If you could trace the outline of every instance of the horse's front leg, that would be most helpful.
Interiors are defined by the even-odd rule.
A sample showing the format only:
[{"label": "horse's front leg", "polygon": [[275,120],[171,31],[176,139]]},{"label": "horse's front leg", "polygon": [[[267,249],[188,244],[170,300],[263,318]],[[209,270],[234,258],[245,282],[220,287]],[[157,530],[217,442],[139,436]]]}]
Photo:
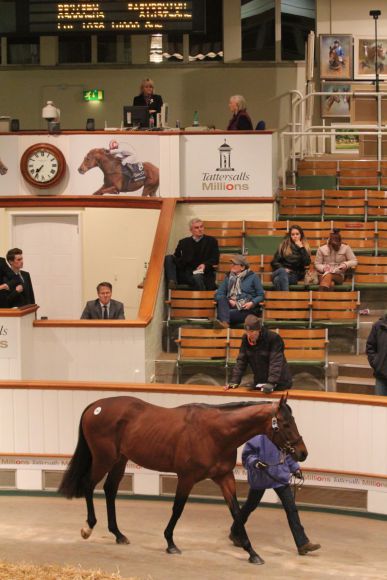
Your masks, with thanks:
[{"label": "horse's front leg", "polygon": [[104,489],[106,501],[108,524],[109,531],[115,535],[117,544],[128,544],[130,543],[127,537],[119,530],[116,519],[116,515],[115,502],[118,488],[124,474],[127,461],[127,458],[122,458],[118,463],[116,463],[109,473],[104,484]]},{"label": "horse's front leg", "polygon": [[116,186],[107,186],[103,185],[103,186],[93,193],[93,195],[102,195],[107,193],[108,194],[119,194],[119,191]]},{"label": "horse's front leg", "polygon": [[183,479],[179,477],[172,511],[172,515],[164,532],[164,536],[167,542],[168,546],[166,550],[168,554],[180,554],[181,550],[176,546],[173,540],[173,534],[175,526],[183,511],[194,482],[187,479]]},{"label": "horse's front leg", "polygon": [[264,564],[264,562],[253,548],[246,532],[241,512],[236,495],[236,488],[234,475],[233,475],[232,471],[223,476],[213,478],[214,482],[220,486],[224,497],[233,518],[238,531],[238,537],[240,538],[243,549],[249,553],[249,562],[255,564]]}]

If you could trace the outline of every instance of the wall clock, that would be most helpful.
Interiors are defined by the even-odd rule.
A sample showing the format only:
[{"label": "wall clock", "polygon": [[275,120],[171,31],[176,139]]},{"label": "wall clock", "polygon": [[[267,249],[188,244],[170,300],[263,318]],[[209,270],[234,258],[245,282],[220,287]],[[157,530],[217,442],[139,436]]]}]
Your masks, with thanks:
[{"label": "wall clock", "polygon": [[64,176],[66,168],[66,162],[63,154],[56,146],[46,143],[39,143],[31,146],[23,153],[20,163],[20,168],[24,179],[30,184],[39,188],[48,188],[58,184]]}]

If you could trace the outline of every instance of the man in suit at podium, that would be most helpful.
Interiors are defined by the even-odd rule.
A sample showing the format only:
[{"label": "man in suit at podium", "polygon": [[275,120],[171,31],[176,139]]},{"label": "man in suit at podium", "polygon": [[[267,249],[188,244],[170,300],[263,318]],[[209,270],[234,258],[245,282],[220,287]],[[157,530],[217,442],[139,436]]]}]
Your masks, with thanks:
[{"label": "man in suit at podium", "polygon": [[7,307],[19,307],[31,304],[35,304],[35,298],[31,278],[29,272],[22,270],[23,266],[23,251],[19,248],[11,248],[6,255],[6,259],[0,258],[0,282],[3,287],[2,292],[8,292],[5,298]]},{"label": "man in suit at podium", "polygon": [[98,284],[97,289],[98,298],[96,300],[88,301],[81,316],[81,319],[125,319],[123,303],[115,300],[111,298],[112,294],[112,284],[109,282],[102,282]]}]

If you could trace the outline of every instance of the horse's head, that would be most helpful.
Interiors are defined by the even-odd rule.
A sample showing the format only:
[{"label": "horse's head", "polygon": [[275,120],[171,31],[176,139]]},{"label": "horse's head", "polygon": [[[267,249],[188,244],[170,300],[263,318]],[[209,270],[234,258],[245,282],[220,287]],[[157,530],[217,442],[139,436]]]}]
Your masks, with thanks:
[{"label": "horse's head", "polygon": [[5,175],[7,173],[8,169],[1,161],[0,159],[0,175]]},{"label": "horse's head", "polygon": [[282,396],[277,406],[273,404],[271,422],[271,432],[269,436],[273,443],[281,450],[292,455],[293,458],[301,462],[307,458],[308,453],[307,449],[299,432],[294,418],[291,409],[287,403],[287,394]]},{"label": "horse's head", "polygon": [[100,148],[96,148],[89,151],[85,157],[82,163],[78,169],[79,173],[84,174],[89,170],[100,165],[100,161],[103,155],[106,155],[106,151]]}]

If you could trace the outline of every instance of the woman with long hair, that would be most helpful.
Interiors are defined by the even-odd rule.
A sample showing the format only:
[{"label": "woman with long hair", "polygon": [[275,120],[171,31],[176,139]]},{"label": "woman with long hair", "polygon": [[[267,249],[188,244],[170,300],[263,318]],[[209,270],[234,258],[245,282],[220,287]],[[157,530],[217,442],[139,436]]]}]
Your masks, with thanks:
[{"label": "woman with long hair", "polygon": [[292,225],[281,243],[272,260],[271,265],[273,270],[272,279],[275,290],[284,291],[289,291],[289,285],[297,284],[299,280],[303,279],[305,275],[305,268],[310,265],[311,260],[310,256],[311,252],[310,247],[305,237],[303,229],[297,225]]},{"label": "woman with long hair", "polygon": [[327,243],[318,248],[315,260],[315,267],[319,275],[319,291],[329,291],[335,287],[333,286],[342,284],[346,275],[350,270],[355,268],[357,264],[357,260],[355,255],[349,245],[342,242],[341,234],[339,229],[334,228],[330,234]]}]

